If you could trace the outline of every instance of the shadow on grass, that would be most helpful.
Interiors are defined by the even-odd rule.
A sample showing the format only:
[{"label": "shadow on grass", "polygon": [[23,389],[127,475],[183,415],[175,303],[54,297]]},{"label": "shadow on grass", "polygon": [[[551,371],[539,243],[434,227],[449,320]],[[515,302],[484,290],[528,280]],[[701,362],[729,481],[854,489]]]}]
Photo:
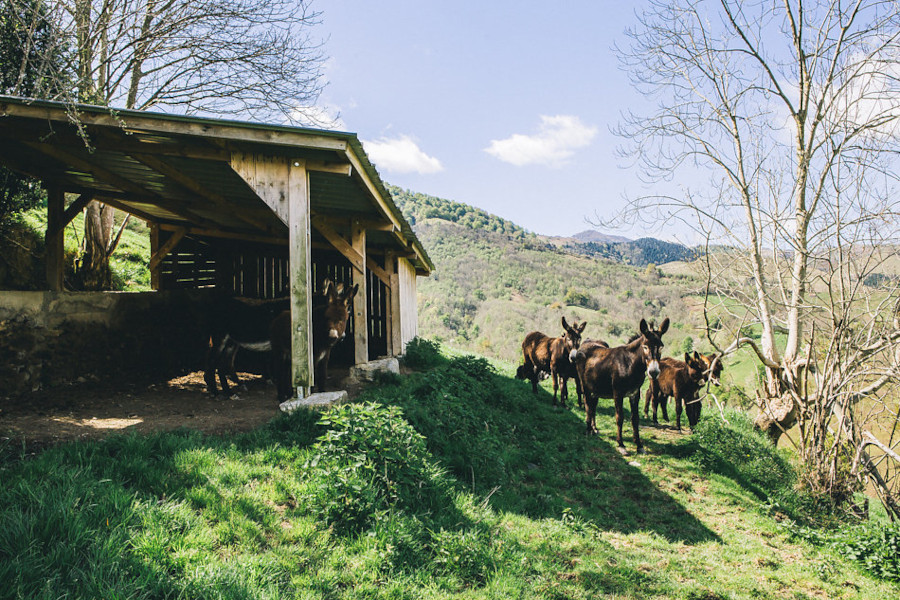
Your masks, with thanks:
[{"label": "shadow on grass", "polygon": [[468,364],[454,364],[455,359],[445,366],[415,375],[409,382],[373,393],[373,400],[401,405],[407,418],[426,439],[430,450],[467,489],[483,497],[489,495],[492,508],[537,518],[560,518],[565,511],[604,530],[625,533],[651,531],[672,542],[696,543],[720,539],[675,499],[658,488],[633,462],[656,460],[653,456],[635,455],[631,437],[630,414],[626,408],[625,438],[631,456],[624,457],[616,451],[614,408],[611,400],[603,400],[597,405],[599,436],[586,436],[582,413],[552,407],[552,394],[542,387],[535,396],[530,383],[494,373],[474,359]]}]

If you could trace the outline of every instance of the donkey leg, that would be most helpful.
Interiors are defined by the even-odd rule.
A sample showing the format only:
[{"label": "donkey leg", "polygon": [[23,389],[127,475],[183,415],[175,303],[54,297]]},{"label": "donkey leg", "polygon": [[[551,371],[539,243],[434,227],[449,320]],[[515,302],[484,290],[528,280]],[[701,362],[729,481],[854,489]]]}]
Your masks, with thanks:
[{"label": "donkey leg", "polygon": [[675,399],[676,425],[676,429],[681,432],[681,426],[680,424],[683,407],[683,402],[682,398],[680,394],[676,394]]},{"label": "donkey leg", "polygon": [[[639,429],[639,416],[640,392],[639,390],[630,396],[631,419],[632,423],[634,441],[636,445],[637,453],[643,453],[643,446],[640,438]],[[621,427],[620,429],[620,435],[621,433]]]},{"label": "donkey leg", "polygon": [[622,438],[622,428],[624,420],[624,416],[623,399],[620,393],[616,392],[614,394],[614,403],[616,415],[617,437],[617,445],[620,452],[624,453],[625,447]]},{"label": "donkey leg", "polygon": [[645,395],[645,400],[643,413],[645,418],[649,418],[649,409],[651,404],[651,400],[653,396],[653,388],[651,384],[648,389]]},{"label": "donkey leg", "polygon": [[561,384],[560,397],[560,401],[563,408],[567,407],[568,393],[568,378],[564,376],[560,375]]},{"label": "donkey leg", "polygon": [[[218,394],[218,390],[216,384],[216,378],[222,356],[227,344],[227,338],[217,340],[214,336],[211,340],[211,344],[207,351],[204,377],[209,393],[214,396]],[[227,391],[227,385],[223,385],[223,392]]]},{"label": "donkey leg", "polygon": [[596,408],[598,399],[589,393],[585,393],[586,413],[586,433],[589,435],[597,434],[598,432],[595,425],[595,420]]},{"label": "donkey leg", "polygon": [[553,397],[553,406],[557,406],[557,395],[559,387],[559,375],[556,370],[551,368],[551,374],[553,385],[554,396]]},{"label": "donkey leg", "polygon": [[660,392],[658,401],[662,412],[663,419],[668,423],[669,419],[667,409],[669,396]]},{"label": "donkey leg", "polygon": [[587,409],[584,397],[584,391],[581,382],[580,377],[576,374],[574,378],[575,381],[577,398],[579,407],[583,410]]}]

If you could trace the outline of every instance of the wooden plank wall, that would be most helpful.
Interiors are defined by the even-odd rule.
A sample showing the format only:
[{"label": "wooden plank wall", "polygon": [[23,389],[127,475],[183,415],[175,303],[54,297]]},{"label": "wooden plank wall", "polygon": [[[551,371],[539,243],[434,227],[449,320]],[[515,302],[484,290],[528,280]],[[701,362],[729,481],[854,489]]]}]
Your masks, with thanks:
[{"label": "wooden plank wall", "polygon": [[416,275],[415,268],[411,262],[404,258],[398,258],[399,288],[400,292],[401,344],[404,349],[407,343],[417,336],[417,302]]},{"label": "wooden plank wall", "polygon": [[[204,288],[215,287],[217,282],[216,260],[215,249],[206,242],[195,238],[185,237],[177,245],[161,262],[159,266],[159,289],[166,290]],[[159,231],[159,243],[164,244],[173,233]]]}]

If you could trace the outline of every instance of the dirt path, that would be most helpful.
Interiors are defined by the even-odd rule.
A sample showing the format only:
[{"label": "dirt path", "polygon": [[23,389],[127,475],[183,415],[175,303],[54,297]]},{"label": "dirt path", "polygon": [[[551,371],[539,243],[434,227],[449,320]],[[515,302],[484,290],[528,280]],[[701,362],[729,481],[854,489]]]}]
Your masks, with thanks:
[{"label": "dirt path", "polygon": [[[246,388],[230,398],[213,397],[206,393],[202,372],[196,372],[163,383],[151,384],[116,384],[86,383],[44,391],[16,400],[0,400],[0,440],[39,447],[77,439],[98,439],[117,432],[135,431],[146,432],[175,429],[182,426],[216,434],[251,430],[264,424],[276,416],[279,411],[274,387],[255,374],[240,373]],[[347,371],[331,373],[330,381],[339,383]],[[359,389],[347,389],[354,397]]]}]

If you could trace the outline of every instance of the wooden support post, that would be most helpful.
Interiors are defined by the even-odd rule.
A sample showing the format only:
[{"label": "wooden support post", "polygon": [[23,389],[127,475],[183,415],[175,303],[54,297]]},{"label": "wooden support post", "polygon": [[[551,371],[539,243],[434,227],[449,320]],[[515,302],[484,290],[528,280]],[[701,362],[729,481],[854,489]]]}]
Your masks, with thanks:
[{"label": "wooden support post", "polygon": [[312,272],[310,238],[310,190],[305,160],[290,160],[288,167],[288,195],[289,261],[291,309],[292,343],[292,383],[295,388],[300,388],[299,394],[302,398],[307,395],[309,389],[314,383],[311,312],[311,276]]},{"label": "wooden support post", "polygon": [[65,194],[63,190],[57,187],[48,189],[48,216],[45,240],[46,273],[48,289],[54,291],[63,291],[64,262],[64,210]]},{"label": "wooden support post", "polygon": [[[368,329],[367,306],[368,293],[367,289],[365,268],[361,269],[353,268],[353,284],[359,284],[359,290],[353,301],[354,345],[354,364],[364,364],[368,362]],[[366,251],[366,229],[362,224],[355,222],[351,224],[351,246],[362,259],[363,265],[365,265]]]},{"label": "wooden support post", "polygon": [[[158,223],[152,223],[150,226],[150,247],[151,256],[155,256],[159,253],[160,245],[160,228]],[[161,291],[161,276],[159,264],[150,268],[151,285],[151,289],[157,291]]]},{"label": "wooden support post", "polygon": [[400,290],[399,275],[397,271],[397,265],[398,261],[393,252],[386,254],[386,267],[389,273],[389,279],[388,336],[390,346],[389,353],[393,356],[398,356],[403,353],[403,349],[401,331],[401,317]]}]

